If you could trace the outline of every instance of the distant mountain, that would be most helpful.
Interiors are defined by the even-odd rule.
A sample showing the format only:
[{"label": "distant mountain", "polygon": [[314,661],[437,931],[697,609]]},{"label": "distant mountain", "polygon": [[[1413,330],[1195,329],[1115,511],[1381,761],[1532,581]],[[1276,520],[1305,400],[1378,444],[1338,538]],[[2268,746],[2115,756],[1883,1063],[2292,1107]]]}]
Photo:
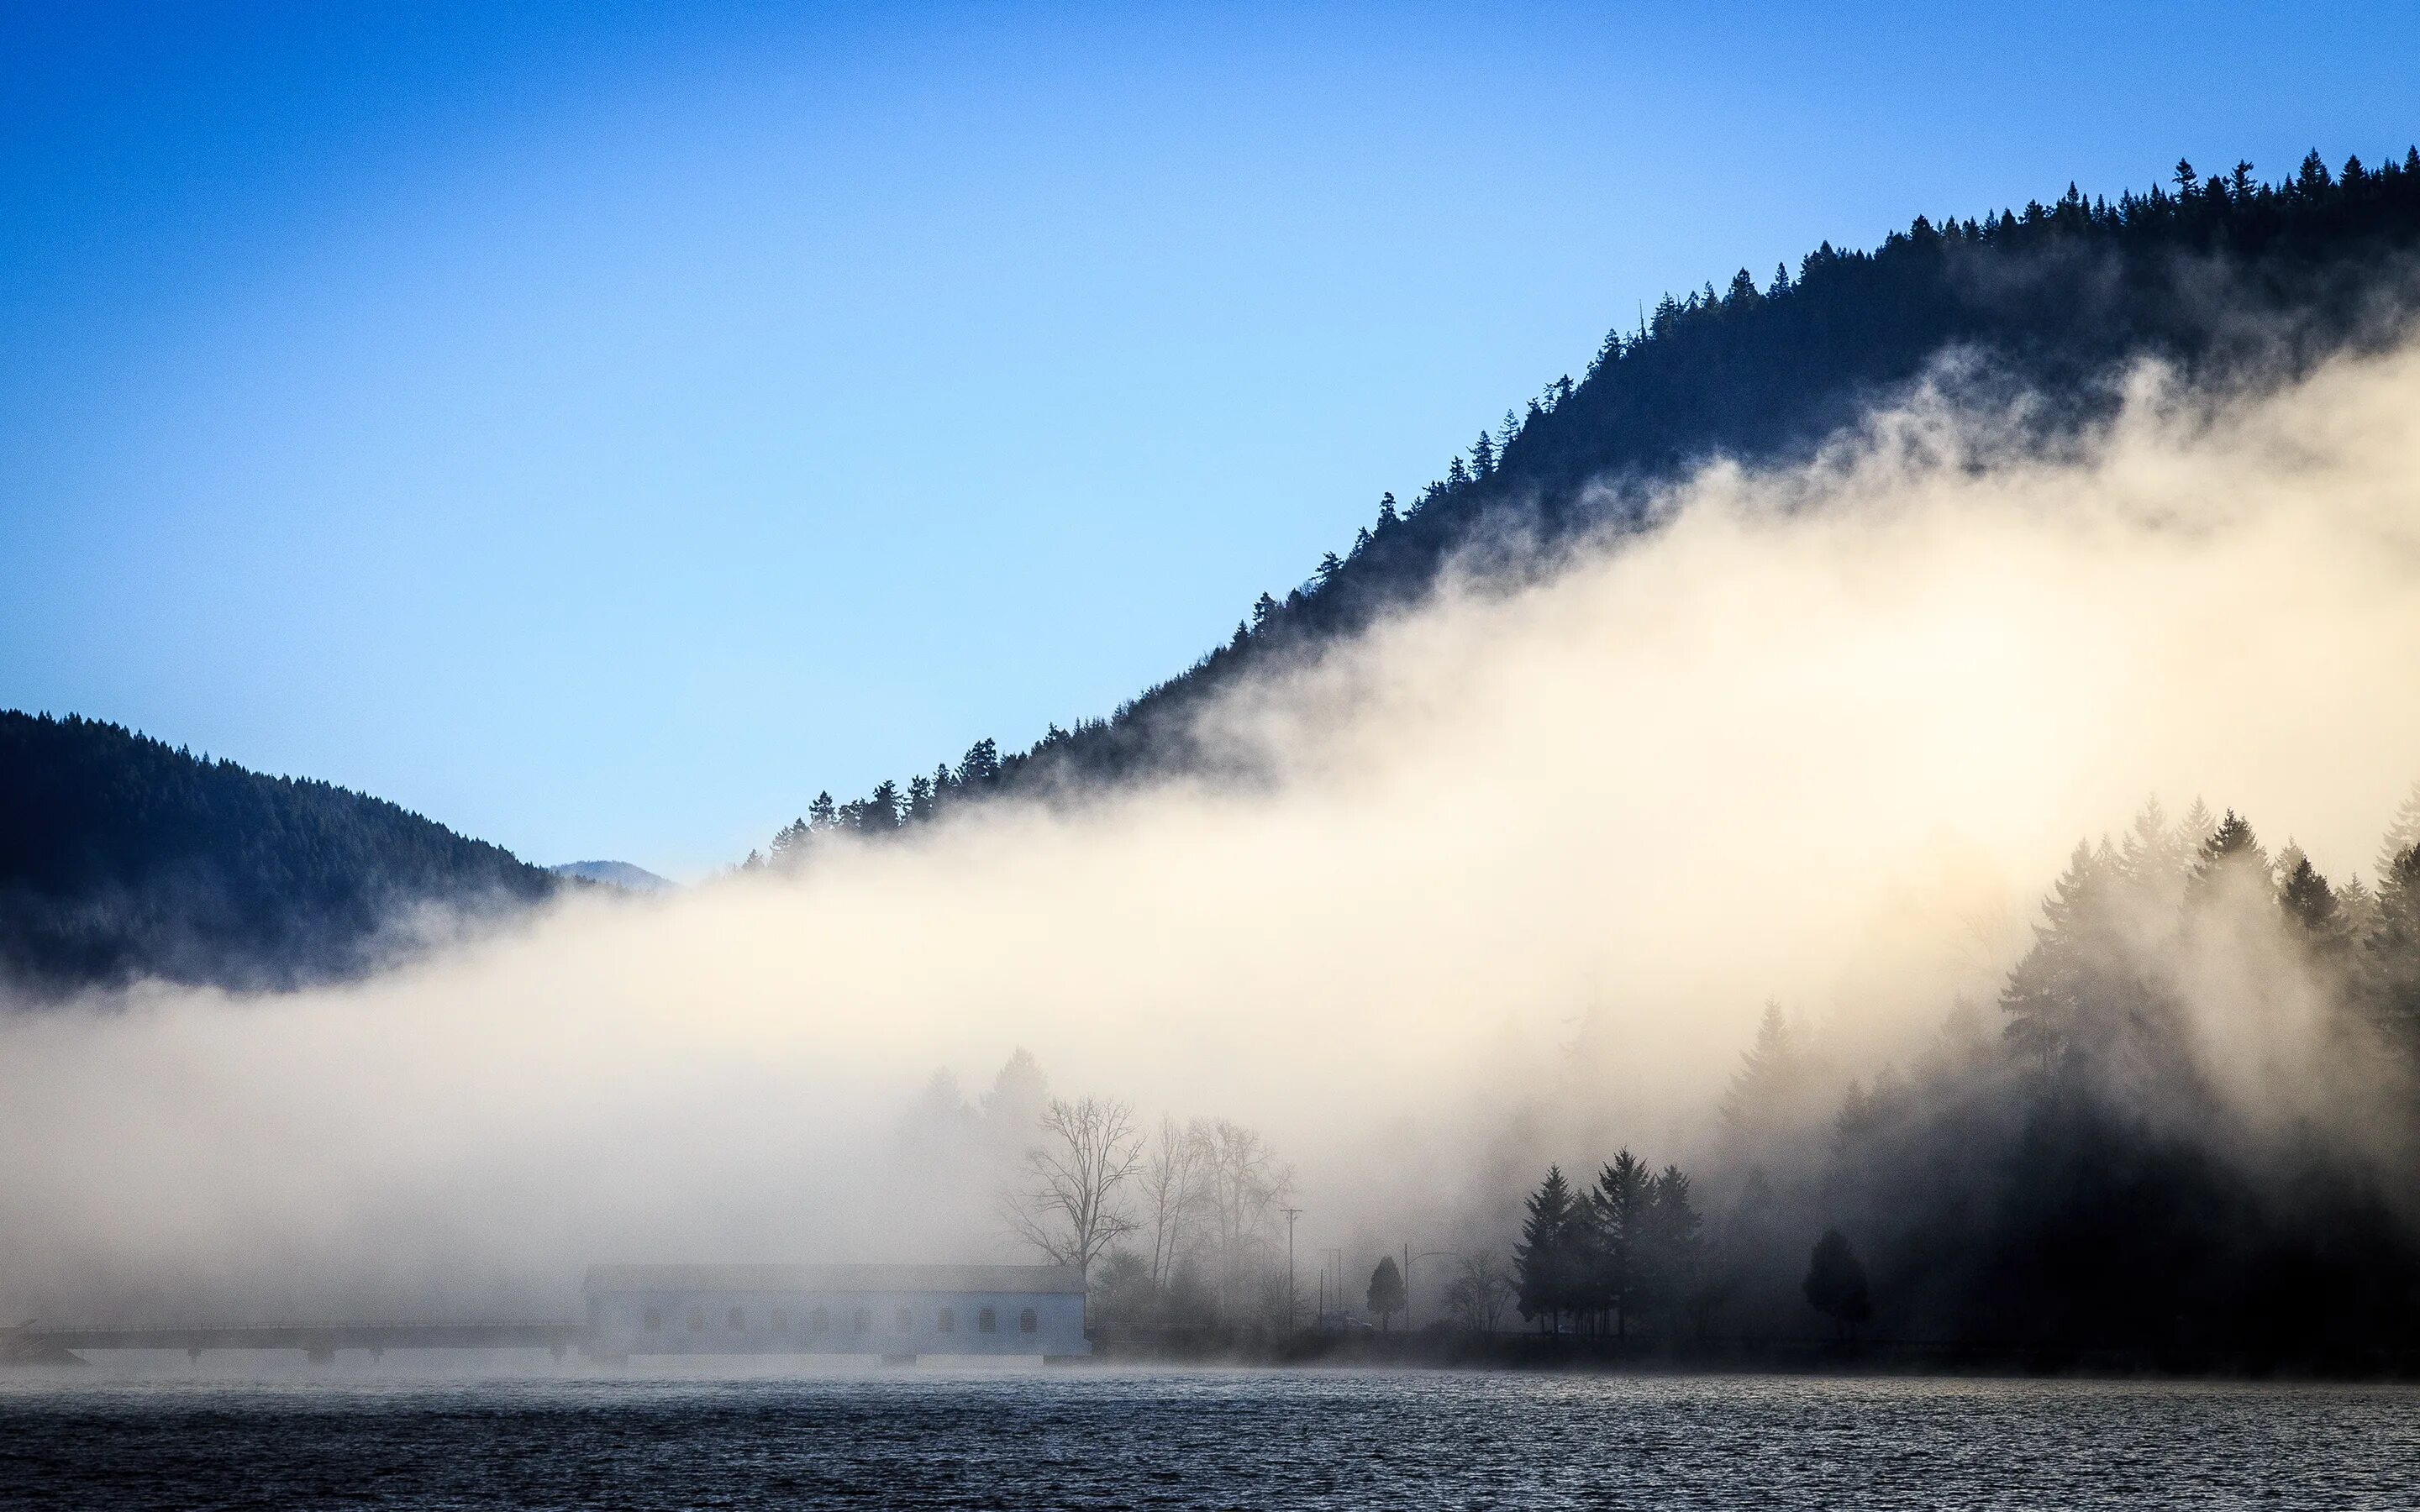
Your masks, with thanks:
[{"label": "distant mountain", "polygon": [[619,887],[639,893],[660,893],[679,890],[679,885],[630,863],[613,860],[585,860],[553,865],[545,869],[555,875]]},{"label": "distant mountain", "polygon": [[1286,593],[1263,593],[1227,643],[1101,718],[1083,719],[1018,752],[982,739],[960,759],[842,804],[824,795],[774,838],[771,860],[794,861],[816,834],[834,829],[880,834],[923,821],[956,804],[1009,793],[1065,799],[1128,779],[1205,768],[1214,758],[1194,744],[1191,717],[1206,698],[1244,671],[1353,632],[1432,586],[1449,561],[1523,570],[1517,542],[1547,547],[1590,532],[1644,529],[1653,488],[1719,456],[1757,465],[1800,459],[1921,378],[1946,352],[1973,353],[1990,381],[2043,397],[2032,419],[2047,442],[2115,409],[2118,375],[2138,359],[2160,358],[2199,381],[2243,386],[2289,377],[2339,349],[2385,343],[2408,330],[2420,277],[2420,150],[2374,169],[2351,160],[2335,174],[2314,153],[2280,183],[2255,180],[2248,163],[2209,177],[2180,162],[2168,184],[2107,202],[2070,187],[2053,203],[1937,223],[1921,216],[1869,253],[1821,247],[1764,280],[1743,269],[1609,333],[1581,381],[1560,377],[1491,424],[1408,505],[1387,494],[1371,523]]},{"label": "distant mountain", "polygon": [[360,976],[411,949],[439,919],[509,915],[551,897],[563,886],[553,874],[390,803],[318,781],[266,776],[224,760],[211,762],[109,723],[0,710],[0,976],[20,990],[46,995],[147,977],[241,990],[282,990]]}]

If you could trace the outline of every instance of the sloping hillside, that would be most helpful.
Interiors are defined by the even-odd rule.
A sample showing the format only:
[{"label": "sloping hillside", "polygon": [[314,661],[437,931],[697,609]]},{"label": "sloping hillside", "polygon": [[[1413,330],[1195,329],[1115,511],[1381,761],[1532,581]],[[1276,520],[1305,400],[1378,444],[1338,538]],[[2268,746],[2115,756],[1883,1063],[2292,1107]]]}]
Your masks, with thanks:
[{"label": "sloping hillside", "polygon": [[2420,247],[2420,150],[2374,170],[2353,160],[2333,174],[2314,154],[2282,183],[2257,181],[2248,163],[2209,177],[2180,162],[2169,185],[2107,201],[2069,189],[2054,202],[1970,219],[1917,220],[1869,253],[1823,247],[1764,279],[1743,270],[1609,334],[1582,379],[1559,378],[1491,424],[1414,501],[1382,500],[1374,519],[1295,588],[1263,594],[1228,643],[1109,716],[1051,732],[1027,751],[1002,753],[986,738],[958,760],[845,804],[824,796],[773,840],[774,857],[787,859],[825,829],[879,833],[920,822],[954,804],[1005,793],[1062,795],[1202,763],[1189,737],[1189,717],[1202,697],[1247,666],[1352,630],[1432,584],[1446,561],[1503,534],[1547,543],[1585,532],[1635,527],[1652,486],[1716,456],[1766,464],[1801,456],[1926,374],[1945,352],[1972,352],[1997,380],[2050,400],[2035,420],[2047,432],[2070,431],[2109,409],[2113,379],[2135,360],[2156,356],[2205,383],[2257,384],[2291,374],[2347,346],[2381,343],[2401,331],[2414,303],[2414,247]]},{"label": "sloping hillside", "polygon": [[322,782],[261,775],[226,761],[208,761],[109,723],[0,711],[0,977],[42,995],[145,977],[243,989],[284,989],[363,974],[411,943],[415,912],[430,905],[479,913],[517,910],[552,895],[558,880],[494,845],[464,838],[399,806]]}]

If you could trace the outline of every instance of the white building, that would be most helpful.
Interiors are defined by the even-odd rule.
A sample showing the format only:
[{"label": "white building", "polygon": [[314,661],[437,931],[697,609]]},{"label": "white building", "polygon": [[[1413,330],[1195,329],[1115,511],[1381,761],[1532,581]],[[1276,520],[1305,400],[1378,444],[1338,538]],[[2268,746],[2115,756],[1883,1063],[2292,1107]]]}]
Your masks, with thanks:
[{"label": "white building", "polygon": [[1075,1269],[1045,1266],[885,1265],[609,1265],[590,1267],[583,1283],[594,1353],[606,1356],[646,1354],[854,1354],[906,1359],[926,1354],[1063,1357],[1087,1355],[1082,1274]]}]

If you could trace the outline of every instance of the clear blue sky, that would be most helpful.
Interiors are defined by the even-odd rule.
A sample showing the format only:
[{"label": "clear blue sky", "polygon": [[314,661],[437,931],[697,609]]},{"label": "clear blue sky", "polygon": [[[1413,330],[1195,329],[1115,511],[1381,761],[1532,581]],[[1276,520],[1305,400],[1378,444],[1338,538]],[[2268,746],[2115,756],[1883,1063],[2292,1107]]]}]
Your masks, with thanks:
[{"label": "clear blue sky", "polygon": [[100,716],[265,769],[319,776],[390,797],[540,861],[611,856],[683,875],[737,857],[825,786],[844,796],[954,756],[982,734],[1018,745],[1178,670],[1370,517],[1381,489],[1415,490],[1482,425],[1588,356],[1643,301],[1931,215],[2152,182],[2179,157],[2281,174],[2309,147],[2372,159],[2420,135],[2420,12],[2406,5],[1227,7],[373,4],[72,6],[0,6],[0,704]]}]

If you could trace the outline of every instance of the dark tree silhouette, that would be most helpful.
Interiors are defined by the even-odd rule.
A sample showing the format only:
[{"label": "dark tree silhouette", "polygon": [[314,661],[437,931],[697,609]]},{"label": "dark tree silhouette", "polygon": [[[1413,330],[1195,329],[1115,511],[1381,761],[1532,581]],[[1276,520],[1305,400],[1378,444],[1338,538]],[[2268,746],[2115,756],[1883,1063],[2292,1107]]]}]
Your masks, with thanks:
[{"label": "dark tree silhouette", "polygon": [[1624,1148],[1602,1170],[1589,1202],[1588,1286],[1586,1300],[1591,1311],[1609,1318],[1616,1336],[1626,1336],[1630,1312],[1643,1301],[1653,1180],[1645,1165]]},{"label": "dark tree silhouette", "polygon": [[1559,1329],[1564,1312],[1572,1305],[1582,1230],[1570,1184],[1558,1166],[1551,1166],[1537,1191],[1526,1200],[1526,1214],[1514,1254],[1516,1305],[1523,1319],[1537,1320],[1544,1332]]},{"label": "dark tree silhouette", "polygon": [[1866,1273],[1846,1238],[1837,1229],[1826,1230],[1812,1249],[1809,1267],[1802,1287],[1808,1304],[1832,1319],[1854,1340],[1858,1327],[1870,1319],[1872,1310]]},{"label": "dark tree silhouette", "polygon": [[1381,1318],[1383,1331],[1389,1326],[1392,1314],[1404,1309],[1408,1300],[1404,1278],[1392,1256],[1382,1258],[1373,1272],[1366,1294],[1368,1310]]}]

